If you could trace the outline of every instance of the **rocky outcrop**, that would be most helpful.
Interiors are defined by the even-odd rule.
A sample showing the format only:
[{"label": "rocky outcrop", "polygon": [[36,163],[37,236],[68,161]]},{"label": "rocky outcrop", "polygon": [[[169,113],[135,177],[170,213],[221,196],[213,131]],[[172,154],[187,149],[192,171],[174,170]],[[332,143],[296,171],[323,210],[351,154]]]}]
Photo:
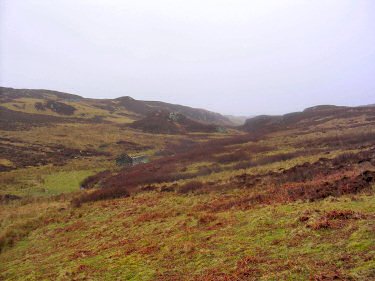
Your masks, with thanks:
[{"label": "rocky outcrop", "polygon": [[39,111],[44,111],[47,109],[48,109],[56,113],[63,115],[73,115],[76,110],[76,108],[72,106],[58,101],[48,100],[45,103],[37,102],[34,104],[34,107]]}]

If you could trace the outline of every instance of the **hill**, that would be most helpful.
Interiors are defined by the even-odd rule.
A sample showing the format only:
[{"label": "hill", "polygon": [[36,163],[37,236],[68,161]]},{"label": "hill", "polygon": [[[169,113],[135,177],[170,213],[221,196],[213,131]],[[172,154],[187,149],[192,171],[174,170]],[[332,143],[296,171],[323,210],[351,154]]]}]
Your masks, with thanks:
[{"label": "hill", "polygon": [[355,121],[356,118],[363,116],[370,120],[375,118],[375,108],[370,106],[354,107],[350,107],[327,105],[317,106],[308,108],[301,112],[290,113],[280,116],[261,115],[246,120],[244,125],[240,127],[243,130],[250,133],[264,133],[278,130],[297,129],[303,129],[307,130],[311,127],[314,131],[318,127],[327,127],[331,122],[337,127],[337,123],[332,121],[339,120],[344,120],[347,122],[352,123],[352,127],[364,125],[359,121]]},{"label": "hill", "polygon": [[163,110],[180,113],[195,121],[223,125],[233,125],[229,119],[219,114],[202,109],[198,109],[184,106],[154,101],[146,101],[136,100],[130,97],[122,97],[114,99],[90,99],[70,94],[47,90],[14,89],[10,88],[0,87],[0,101],[2,108],[6,107],[9,110],[31,114],[38,114],[60,116],[70,116],[80,120],[84,119],[95,118],[97,122],[100,118],[104,118],[108,121],[124,123],[140,119],[146,116],[150,113],[156,110]]}]

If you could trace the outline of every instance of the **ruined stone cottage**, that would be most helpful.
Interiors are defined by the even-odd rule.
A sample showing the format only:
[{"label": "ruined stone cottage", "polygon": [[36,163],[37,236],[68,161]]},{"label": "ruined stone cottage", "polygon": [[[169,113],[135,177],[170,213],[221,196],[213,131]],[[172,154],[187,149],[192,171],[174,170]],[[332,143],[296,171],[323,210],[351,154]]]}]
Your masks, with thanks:
[{"label": "ruined stone cottage", "polygon": [[125,153],[123,153],[115,159],[116,161],[116,166],[124,166],[131,167],[139,164],[148,162],[148,157],[146,156],[137,156],[133,157],[128,155]]}]

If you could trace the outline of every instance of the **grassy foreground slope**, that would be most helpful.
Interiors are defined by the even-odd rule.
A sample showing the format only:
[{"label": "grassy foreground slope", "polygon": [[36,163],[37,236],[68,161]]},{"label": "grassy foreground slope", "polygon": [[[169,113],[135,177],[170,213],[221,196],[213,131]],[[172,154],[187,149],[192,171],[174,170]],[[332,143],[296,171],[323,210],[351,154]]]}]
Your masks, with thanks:
[{"label": "grassy foreground slope", "polygon": [[374,238],[374,221],[375,201],[373,196],[363,195],[353,197],[345,196],[334,200],[330,198],[312,203],[302,202],[243,207],[235,205],[226,211],[201,211],[201,205],[217,200],[243,196],[243,190],[224,194],[214,193],[189,196],[154,192],[142,193],[132,197],[85,205],[79,209],[62,208],[40,219],[39,226],[13,248],[4,252],[1,257],[1,278],[12,280],[214,280],[369,280],[374,279]]},{"label": "grassy foreground slope", "polygon": [[[3,128],[1,140],[2,156],[0,216],[1,220],[0,241],[0,280],[375,280],[375,109],[330,109],[325,107],[321,120],[318,113],[299,114],[282,118],[283,123],[271,121],[272,130],[259,130],[258,121],[245,123],[255,133],[249,134],[230,128],[227,133],[211,132],[189,132],[169,134],[152,134],[110,120],[105,116],[95,121],[70,120],[73,116],[27,125],[20,119],[10,128]],[[114,165],[114,157],[123,152],[138,155],[147,154],[151,162],[122,170]],[[78,190],[83,183],[86,190]],[[91,174],[90,180],[82,181]]]}]

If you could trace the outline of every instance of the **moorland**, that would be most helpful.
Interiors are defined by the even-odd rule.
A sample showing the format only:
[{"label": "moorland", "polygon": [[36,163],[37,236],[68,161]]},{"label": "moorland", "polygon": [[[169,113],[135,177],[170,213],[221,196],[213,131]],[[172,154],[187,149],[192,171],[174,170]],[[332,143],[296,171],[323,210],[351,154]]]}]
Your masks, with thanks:
[{"label": "moorland", "polygon": [[[91,99],[55,91],[0,88],[0,280],[375,280],[375,106],[352,107],[323,105],[280,116],[259,116],[247,119],[243,125],[234,124],[229,118],[214,112],[161,102],[141,101],[128,97],[113,99]],[[115,159],[123,153],[133,156],[147,156],[148,162],[133,166],[117,166]]]}]

